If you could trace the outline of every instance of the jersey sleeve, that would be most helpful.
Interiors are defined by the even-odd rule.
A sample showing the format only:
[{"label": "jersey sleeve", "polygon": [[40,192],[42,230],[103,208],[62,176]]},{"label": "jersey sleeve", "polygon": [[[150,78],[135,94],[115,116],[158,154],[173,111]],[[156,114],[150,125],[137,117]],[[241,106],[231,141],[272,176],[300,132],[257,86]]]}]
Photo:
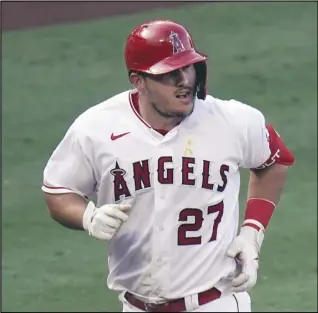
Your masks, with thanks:
[{"label": "jersey sleeve", "polygon": [[262,165],[269,158],[271,153],[270,149],[269,140],[269,134],[265,123],[265,119],[262,113],[258,110],[250,106],[246,105],[245,107],[246,111],[245,118],[246,123],[245,128],[245,138],[243,147],[242,160],[242,167],[251,169],[256,168]]},{"label": "jersey sleeve", "polygon": [[54,151],[48,161],[44,170],[43,177],[42,191],[49,193],[76,193],[84,197],[92,196],[96,184],[93,167],[88,155],[84,152],[83,142],[84,138],[81,137],[74,124],[68,129],[66,134]]}]

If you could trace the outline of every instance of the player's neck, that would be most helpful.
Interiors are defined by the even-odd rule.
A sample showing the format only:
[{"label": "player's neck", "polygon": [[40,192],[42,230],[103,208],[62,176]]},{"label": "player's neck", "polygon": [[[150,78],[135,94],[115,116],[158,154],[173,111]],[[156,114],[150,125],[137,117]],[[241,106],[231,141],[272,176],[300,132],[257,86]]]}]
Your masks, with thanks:
[{"label": "player's neck", "polygon": [[176,126],[181,122],[182,118],[178,117],[172,118],[165,117],[163,116],[153,108],[150,104],[143,101],[145,99],[139,99],[139,112],[142,118],[154,129],[158,129],[170,131],[172,129]]}]

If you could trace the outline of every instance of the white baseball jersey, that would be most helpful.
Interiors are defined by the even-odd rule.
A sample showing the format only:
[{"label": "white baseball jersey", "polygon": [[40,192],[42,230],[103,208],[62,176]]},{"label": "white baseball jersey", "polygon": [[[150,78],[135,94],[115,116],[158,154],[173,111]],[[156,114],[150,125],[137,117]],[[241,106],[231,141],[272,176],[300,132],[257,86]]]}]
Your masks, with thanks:
[{"label": "white baseball jersey", "polygon": [[50,193],[62,193],[73,192],[89,197],[96,194],[98,207],[104,204],[125,202],[133,205],[129,217],[109,243],[109,266],[108,287],[114,290],[128,290],[138,296],[153,301],[164,298],[178,298],[209,289],[214,286],[225,292],[230,285],[229,279],[236,269],[235,261],[226,256],[227,248],[237,234],[239,218],[239,207],[238,202],[240,183],[239,168],[255,168],[264,163],[270,155],[270,151],[264,117],[257,109],[234,100],[224,101],[208,95],[205,101],[196,99],[193,113],[164,136],[152,128],[139,114],[136,108],[138,93],[134,90],[121,93],[87,110],[76,119],[50,158],[44,172],[43,191]]}]

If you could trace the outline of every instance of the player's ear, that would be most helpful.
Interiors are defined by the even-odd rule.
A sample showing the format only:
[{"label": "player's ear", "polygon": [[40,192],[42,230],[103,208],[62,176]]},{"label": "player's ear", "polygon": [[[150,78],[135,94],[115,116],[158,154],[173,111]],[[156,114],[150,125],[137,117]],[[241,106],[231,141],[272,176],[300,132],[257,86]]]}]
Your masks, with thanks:
[{"label": "player's ear", "polygon": [[143,75],[140,73],[134,72],[132,70],[129,74],[129,77],[130,81],[134,86],[134,87],[140,91],[144,88],[145,83],[145,79]]}]

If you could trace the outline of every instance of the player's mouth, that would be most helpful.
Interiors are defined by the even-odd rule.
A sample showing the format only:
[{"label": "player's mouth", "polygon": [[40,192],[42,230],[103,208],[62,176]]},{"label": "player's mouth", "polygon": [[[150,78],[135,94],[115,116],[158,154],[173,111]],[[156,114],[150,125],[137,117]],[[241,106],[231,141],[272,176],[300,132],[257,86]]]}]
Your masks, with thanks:
[{"label": "player's mouth", "polygon": [[176,94],[176,98],[177,98],[183,102],[183,103],[187,103],[192,102],[193,98],[193,96],[191,90],[185,90],[181,91]]},{"label": "player's mouth", "polygon": [[188,97],[190,95],[190,91],[186,91],[188,92],[181,93],[177,95],[175,96],[180,99],[184,99]]}]

